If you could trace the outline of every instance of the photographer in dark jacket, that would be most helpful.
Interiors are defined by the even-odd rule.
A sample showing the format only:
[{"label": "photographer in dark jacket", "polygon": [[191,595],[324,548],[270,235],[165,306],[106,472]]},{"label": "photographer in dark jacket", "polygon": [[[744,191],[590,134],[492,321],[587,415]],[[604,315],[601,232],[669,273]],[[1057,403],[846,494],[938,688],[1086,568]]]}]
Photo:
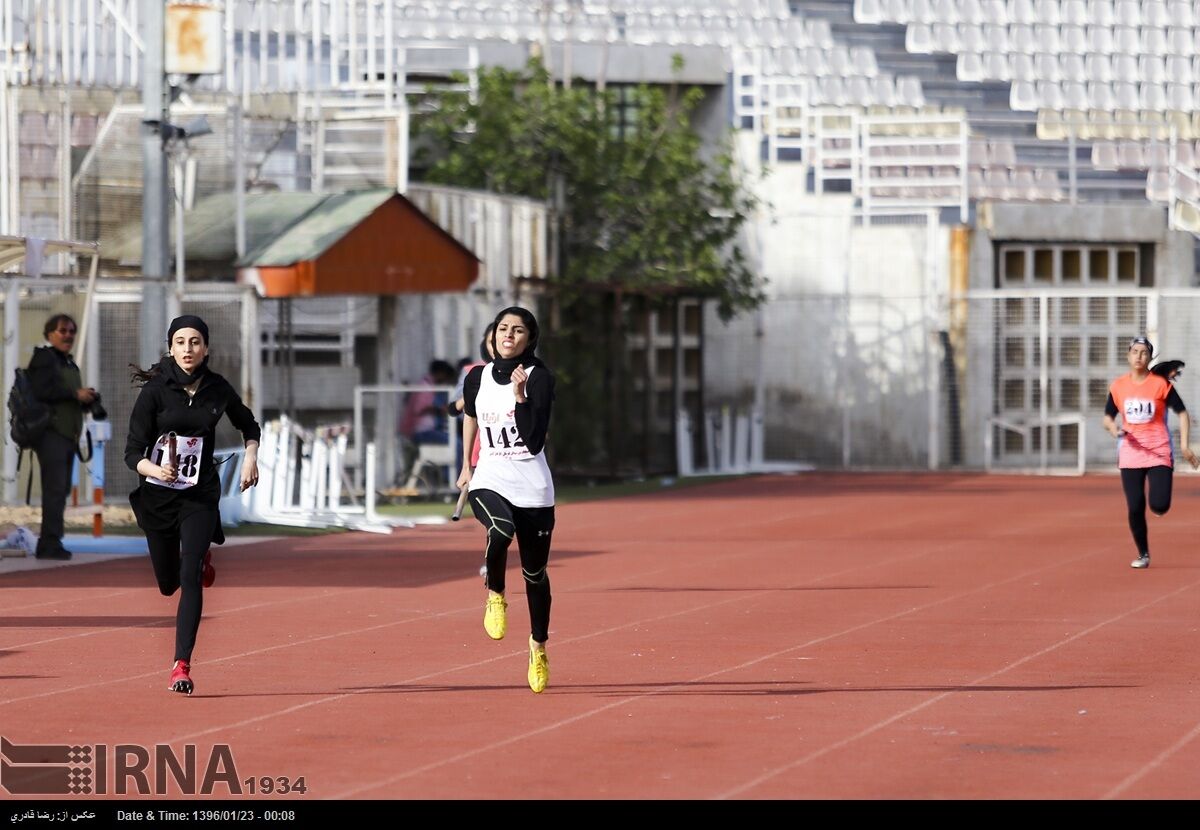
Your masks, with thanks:
[{"label": "photographer in dark jacket", "polygon": [[42,520],[41,533],[36,550],[37,559],[69,560],[72,555],[62,544],[65,504],[70,485],[72,468],[83,426],[83,415],[100,397],[94,388],[83,387],[80,370],[70,355],[77,332],[77,323],[68,315],[59,313],[46,320],[43,333],[49,344],[35,349],[27,370],[35,397],[49,406],[51,415],[49,425],[34,448],[40,464],[42,497]]}]

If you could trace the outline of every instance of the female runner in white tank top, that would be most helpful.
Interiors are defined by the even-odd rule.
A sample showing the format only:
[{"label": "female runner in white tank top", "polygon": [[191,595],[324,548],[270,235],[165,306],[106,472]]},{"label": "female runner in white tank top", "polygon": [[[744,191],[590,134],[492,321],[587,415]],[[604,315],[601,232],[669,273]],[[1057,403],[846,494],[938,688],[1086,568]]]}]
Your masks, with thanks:
[{"label": "female runner in white tank top", "polygon": [[[531,690],[540,694],[548,684],[549,670],[545,646],[549,633],[551,594],[547,568],[554,522],[554,484],[543,452],[554,394],[554,376],[535,355],[539,330],[535,316],[522,307],[509,307],[496,316],[492,336],[495,360],[471,370],[464,383],[464,454],[458,487],[469,487],[469,499],[475,516],[486,529],[487,596],[483,628],[492,639],[500,640],[506,633],[505,567],[509,545],[515,537],[518,544],[531,621],[530,652],[527,676]],[[469,455],[477,432],[480,438],[479,462],[472,472]]]}]

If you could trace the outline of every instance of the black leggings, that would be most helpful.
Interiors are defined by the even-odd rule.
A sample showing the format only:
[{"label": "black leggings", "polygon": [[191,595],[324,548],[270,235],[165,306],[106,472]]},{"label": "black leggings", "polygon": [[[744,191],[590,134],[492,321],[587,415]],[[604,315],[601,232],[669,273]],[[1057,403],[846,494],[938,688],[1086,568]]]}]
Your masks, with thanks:
[{"label": "black leggings", "polygon": [[170,596],[182,587],[182,591],[177,611],[175,659],[190,662],[201,617],[203,604],[202,573],[204,554],[209,550],[218,516],[217,510],[193,512],[182,519],[177,532],[145,531],[152,563],[160,591],[165,596]]},{"label": "black leggings", "polygon": [[1166,466],[1156,466],[1148,468],[1124,468],[1120,470],[1122,483],[1128,506],[1128,521],[1139,555],[1149,555],[1147,520],[1145,515],[1146,501],[1146,481],[1149,480],[1149,508],[1157,515],[1165,515],[1171,507],[1173,468]]},{"label": "black leggings", "polygon": [[505,572],[508,548],[514,537],[518,543],[530,614],[532,638],[538,642],[547,642],[551,604],[551,592],[547,569],[554,519],[554,507],[524,508],[515,506],[495,491],[481,489],[470,491],[469,498],[475,516],[487,531],[487,586],[492,592],[503,593],[505,589]]}]

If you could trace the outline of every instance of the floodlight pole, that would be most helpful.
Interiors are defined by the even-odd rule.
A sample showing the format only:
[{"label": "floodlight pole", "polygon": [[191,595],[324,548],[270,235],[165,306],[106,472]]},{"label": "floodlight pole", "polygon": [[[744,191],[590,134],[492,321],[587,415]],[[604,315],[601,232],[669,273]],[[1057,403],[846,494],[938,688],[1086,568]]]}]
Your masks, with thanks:
[{"label": "floodlight pole", "polygon": [[140,0],[144,39],[143,76],[142,82],[143,120],[141,131],[143,155],[142,275],[143,279],[140,325],[139,356],[142,366],[154,365],[165,351],[167,280],[170,267],[169,238],[167,219],[169,206],[166,151],[163,132],[169,116],[169,89],[165,72],[165,3],[161,0]]}]

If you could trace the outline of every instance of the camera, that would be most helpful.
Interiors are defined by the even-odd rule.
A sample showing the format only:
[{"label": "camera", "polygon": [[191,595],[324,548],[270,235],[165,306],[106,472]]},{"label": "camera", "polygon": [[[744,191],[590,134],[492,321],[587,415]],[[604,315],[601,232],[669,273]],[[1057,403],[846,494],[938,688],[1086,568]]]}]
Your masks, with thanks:
[{"label": "camera", "polygon": [[102,421],[108,419],[108,413],[101,403],[101,397],[98,392],[91,403],[85,407],[85,411],[89,412],[95,421]]}]

